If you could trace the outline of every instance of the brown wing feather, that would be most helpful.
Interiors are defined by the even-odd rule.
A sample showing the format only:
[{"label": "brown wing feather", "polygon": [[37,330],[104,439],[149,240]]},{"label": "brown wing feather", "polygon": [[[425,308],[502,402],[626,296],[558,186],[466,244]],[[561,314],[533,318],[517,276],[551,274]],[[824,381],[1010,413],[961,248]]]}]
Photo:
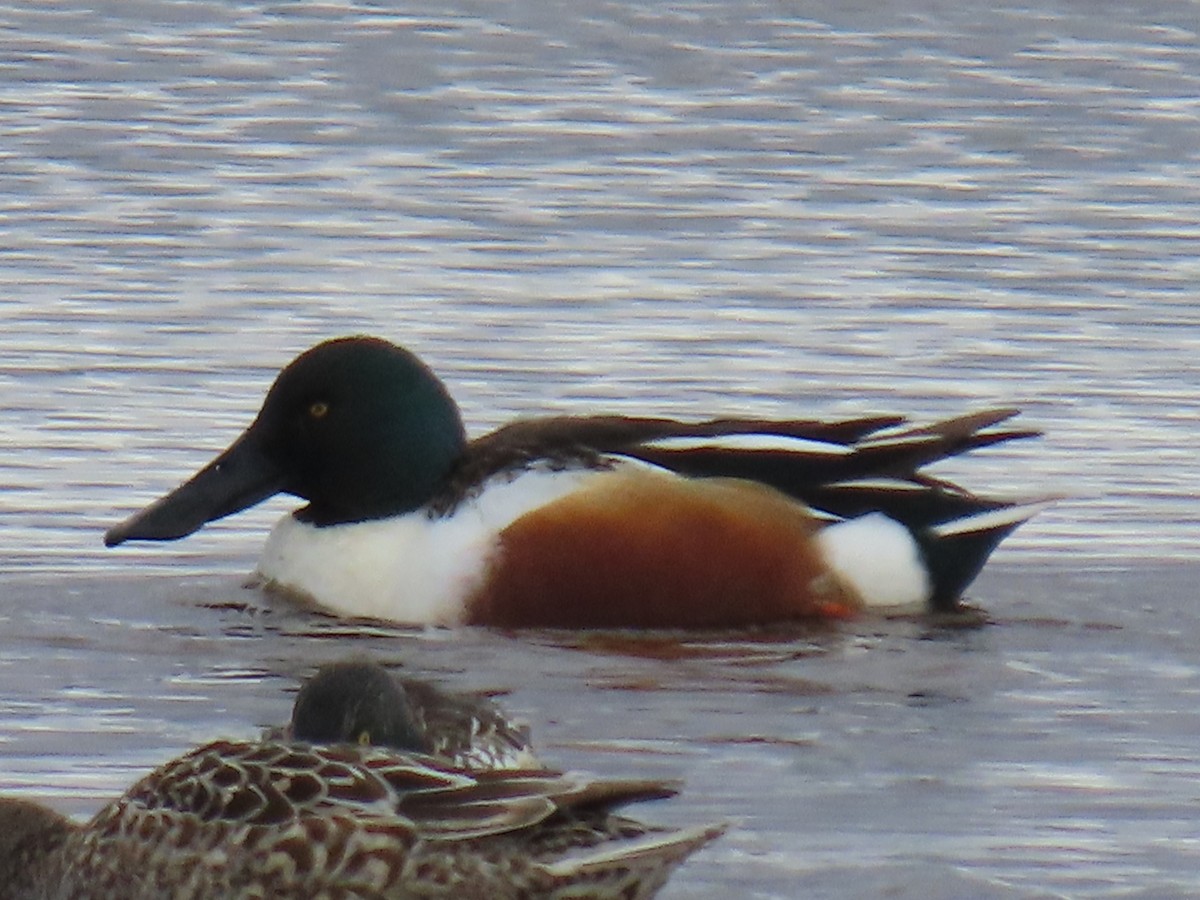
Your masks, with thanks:
[{"label": "brown wing feather", "polygon": [[127,812],[137,810],[235,825],[277,825],[312,815],[327,816],[341,809],[357,817],[398,820],[423,837],[461,840],[525,829],[560,811],[584,808],[605,810],[633,802],[672,796],[678,786],[654,780],[598,781],[548,770],[468,772],[435,763],[429,758],[346,744],[317,747],[287,743],[218,741],[197,749],[161,767],[132,787],[121,801]]},{"label": "brown wing feather", "polygon": [[456,694],[444,691],[426,682],[414,679],[401,679],[400,684],[407,697],[415,719],[430,741],[429,752],[467,768],[511,768],[529,763],[533,759],[529,729],[526,724],[512,720],[502,709],[488,698],[480,695]]},{"label": "brown wing feather", "polygon": [[[842,518],[879,510],[915,529],[1010,504],[977,496],[951,483],[933,480],[920,471],[924,466],[983,447],[1041,435],[1036,429],[995,428],[1018,414],[1015,408],[1002,407],[978,411],[927,425],[902,428],[902,417],[867,417],[829,423],[806,420],[779,421],[729,418],[689,424],[670,419],[609,416],[539,418],[515,422],[473,441],[442,497],[432,505],[436,512],[448,512],[493,474],[532,465],[606,467],[618,455],[636,458],[691,477],[743,479],[767,485],[811,507]],[[719,438],[743,435],[797,438],[831,445],[826,449],[798,446],[755,449],[722,445]],[[872,490],[846,486],[846,482],[890,478],[921,490],[892,490],[876,485]],[[714,442],[677,447],[654,443],[669,438],[708,438]]]},{"label": "brown wing feather", "polygon": [[[565,466],[576,465],[604,466],[607,454],[623,454],[657,462],[657,455],[643,447],[647,443],[669,437],[719,437],[737,435],[766,435],[824,442],[841,446],[851,445],[883,429],[904,423],[901,416],[873,416],[829,422],[814,420],[773,420],[726,418],[693,423],[664,418],[609,416],[560,416],[517,420],[471,442],[441,496],[431,506],[437,512],[447,512],[490,476],[536,463]],[[666,453],[661,464],[671,468],[671,461],[683,458]]]}]

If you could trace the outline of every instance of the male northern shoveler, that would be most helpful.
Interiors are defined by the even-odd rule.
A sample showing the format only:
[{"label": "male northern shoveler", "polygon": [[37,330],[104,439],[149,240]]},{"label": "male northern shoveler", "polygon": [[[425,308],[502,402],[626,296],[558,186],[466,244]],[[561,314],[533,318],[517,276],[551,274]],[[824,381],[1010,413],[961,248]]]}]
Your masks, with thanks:
[{"label": "male northern shoveler", "polygon": [[319,744],[347,742],[391,747],[398,750],[429,754],[466,769],[522,769],[540,766],[531,748],[528,725],[513,721],[496,703],[484,696],[446,692],[425,681],[397,678],[377,663],[365,659],[326,664],[304,683],[296,698],[286,736],[290,739]]},{"label": "male northern shoveler", "polygon": [[0,799],[0,900],[226,900],[230,898],[406,898],[545,898],[650,898],[686,857],[723,833],[723,825],[677,830],[645,826],[610,811],[627,803],[673,795],[676,787],[659,781],[596,781],[545,770],[468,772],[436,763],[432,758],[350,744],[322,747],[294,743],[218,741],[199,748],[151,773],[81,826],[28,800]]},{"label": "male northern shoveler", "polygon": [[996,428],[1016,411],[989,410],[922,427],[906,427],[898,416],[832,422],[723,419],[700,423],[613,416],[539,418],[517,422],[468,441],[459,412],[442,382],[412,353],[381,339],[352,336],[319,344],[290,363],[274,382],[255,421],[232,445],[188,482],[106,532],[109,547],[130,539],[171,540],[284,491],[309,502],[275,526],[258,566],[265,585],[305,597],[335,612],[416,623],[581,627],[733,627],[809,617],[843,617],[868,607],[952,608],[1001,539],[1045,504],[1017,504],[981,497],[919,471],[933,461],[1037,432]]}]

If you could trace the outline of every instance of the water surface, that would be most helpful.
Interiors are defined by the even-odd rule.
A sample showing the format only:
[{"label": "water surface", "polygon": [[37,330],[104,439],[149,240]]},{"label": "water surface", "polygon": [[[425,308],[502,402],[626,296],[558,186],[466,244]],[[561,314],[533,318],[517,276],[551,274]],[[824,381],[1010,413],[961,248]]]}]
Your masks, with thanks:
[{"label": "water surface", "polygon": [[[82,817],[158,762],[214,735],[247,736],[286,717],[295,683],[319,660],[365,651],[460,688],[504,689],[557,765],[686,779],[684,796],[638,813],[675,823],[733,819],[738,827],[678,873],[665,896],[1158,897],[1195,894],[1197,734],[1200,357],[1200,163],[1200,44],[1190,4],[843,5],[452,2],[436,11],[395,3],[0,5],[0,536],[0,789],[36,796]],[[241,587],[282,498],[174,545],[103,550],[103,529],[185,477],[247,424],[278,367],[316,340],[357,331],[387,336],[417,351],[446,379],[474,434],[522,413],[607,411],[692,416],[909,414],[921,420],[1010,403],[1047,436],[946,463],[937,472],[994,493],[1066,496],[1006,542],[970,594],[991,624],[966,628],[906,619],[698,641],[409,630],[332,620],[279,604]]]}]

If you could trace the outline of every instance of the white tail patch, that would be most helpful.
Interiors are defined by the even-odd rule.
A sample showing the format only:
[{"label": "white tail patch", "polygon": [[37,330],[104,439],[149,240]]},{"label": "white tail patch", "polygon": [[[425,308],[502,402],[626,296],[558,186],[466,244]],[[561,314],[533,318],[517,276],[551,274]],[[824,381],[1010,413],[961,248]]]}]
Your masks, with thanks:
[{"label": "white tail patch", "polygon": [[828,526],[818,533],[818,539],[826,562],[842,580],[855,590],[864,604],[869,607],[907,607],[927,604],[933,587],[915,539],[905,526],[877,512]]},{"label": "white tail patch", "polygon": [[930,533],[937,538],[942,538],[971,533],[982,532],[1019,524],[1031,518],[1052,504],[1052,500],[1041,501],[993,510],[965,517],[940,524],[929,529]]}]

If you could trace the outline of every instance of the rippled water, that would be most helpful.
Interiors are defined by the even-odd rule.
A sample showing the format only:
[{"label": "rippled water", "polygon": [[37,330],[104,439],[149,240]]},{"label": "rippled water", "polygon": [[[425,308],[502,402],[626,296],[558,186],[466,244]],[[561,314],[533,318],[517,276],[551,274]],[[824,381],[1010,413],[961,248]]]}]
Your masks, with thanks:
[{"label": "rippled water", "polygon": [[[459,687],[508,688],[553,762],[613,773],[685,777],[684,797],[644,811],[670,822],[734,818],[738,827],[673,880],[668,896],[1155,897],[1196,894],[1197,697],[1200,386],[1200,48],[1191,4],[845,5],[450,2],[437,12],[382,3],[229,4],[0,5],[0,686],[0,789],[33,794],[81,816],[162,759],[215,734],[248,735],[285,717],[296,680],[317,660],[367,650]],[[993,623],[976,629],[903,621],[715,641],[616,641],[565,635],[392,631],[281,608],[239,585],[283,499],[174,545],[103,551],[102,529],[190,473],[248,422],[278,366],[319,338],[356,331],[384,335],[414,348],[445,377],[475,433],[520,413],[605,410],[657,414],[845,415],[897,411],[928,419],[987,404],[1017,404],[1046,437],[946,464],[941,473],[989,491],[1067,496],[1005,543],[971,594]]]}]

